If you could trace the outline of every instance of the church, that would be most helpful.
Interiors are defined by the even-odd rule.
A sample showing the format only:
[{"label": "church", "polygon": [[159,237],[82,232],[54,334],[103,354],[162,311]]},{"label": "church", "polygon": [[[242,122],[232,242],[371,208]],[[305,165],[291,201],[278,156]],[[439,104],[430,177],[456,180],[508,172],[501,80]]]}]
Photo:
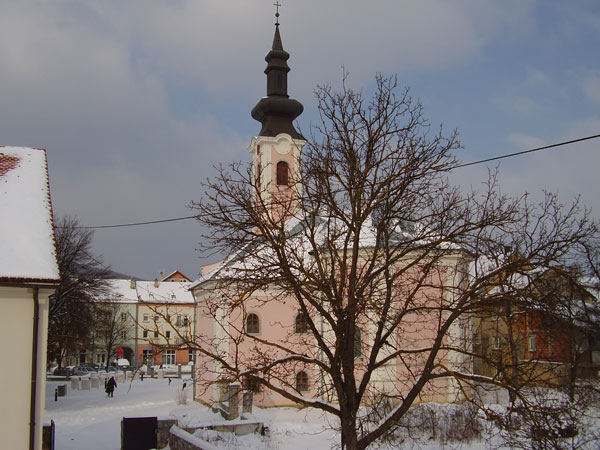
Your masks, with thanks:
[{"label": "church", "polygon": [[[264,233],[256,232],[256,240],[220,262],[203,268],[203,275],[190,286],[196,305],[195,340],[199,350],[196,354],[195,400],[213,405],[219,398],[219,383],[240,382],[244,388],[253,392],[253,403],[258,406],[309,405],[314,402],[337,403],[338,399],[330,377],[332,369],[328,362],[345,345],[353,355],[357,381],[369,370],[370,374],[361,403],[404,398],[419,383],[418,401],[454,402],[461,399],[464,393],[451,376],[421,378],[417,369],[427,363],[420,349],[431,347],[440,334],[441,316],[448,313],[438,304],[453,301],[454,287],[464,283],[468,264],[466,255],[458,247],[446,248],[421,265],[415,262],[410,250],[395,263],[405,278],[411,278],[409,292],[400,292],[399,283],[393,282],[387,294],[371,291],[351,333],[351,342],[339,342],[328,320],[330,310],[325,299],[323,304],[304,302],[301,294],[295,295],[281,284],[276,274],[280,267],[274,263],[271,282],[269,275],[250,287],[239,279],[250,280],[255,268],[271,258],[273,250],[263,246]],[[288,96],[288,54],[284,49],[277,21],[272,46],[266,57],[267,95],[259,100],[250,113],[262,126],[258,135],[251,140],[248,150],[252,157],[252,201],[258,214],[264,214],[287,234],[286,243],[301,265],[307,261],[314,261],[316,252],[328,246],[329,262],[336,258],[334,239],[314,244],[303,226],[309,220],[301,210],[303,149],[308,142],[292,123],[303,111],[302,104]],[[455,320],[443,335],[443,350],[438,353],[433,362],[446,370],[470,372],[473,363],[466,352],[454,352],[449,348],[468,345],[468,321]],[[377,318],[379,312],[374,300],[379,294],[399,297],[405,293],[419,306],[402,317],[408,325],[386,331]],[[365,266],[377,240],[375,219],[361,231],[360,244]],[[315,240],[341,225],[335,218],[314,218]],[[405,239],[415,230],[409,224],[397,222],[393,226],[392,239]],[[371,357],[374,345],[378,346],[377,357]]]}]

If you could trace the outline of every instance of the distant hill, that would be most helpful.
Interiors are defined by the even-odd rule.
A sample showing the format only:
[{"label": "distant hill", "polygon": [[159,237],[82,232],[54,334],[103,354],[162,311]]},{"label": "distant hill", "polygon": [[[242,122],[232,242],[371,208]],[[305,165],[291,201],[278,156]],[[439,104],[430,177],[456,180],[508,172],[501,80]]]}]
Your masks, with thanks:
[{"label": "distant hill", "polygon": [[138,277],[118,272],[112,270],[108,270],[107,273],[106,278],[109,279],[132,279],[136,281],[142,281],[143,279]]}]

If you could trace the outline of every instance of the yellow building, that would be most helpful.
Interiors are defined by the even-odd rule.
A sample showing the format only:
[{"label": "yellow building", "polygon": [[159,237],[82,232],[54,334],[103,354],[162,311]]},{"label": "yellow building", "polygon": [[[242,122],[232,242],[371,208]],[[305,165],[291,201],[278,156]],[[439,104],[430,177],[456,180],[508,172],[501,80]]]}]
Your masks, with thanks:
[{"label": "yellow building", "polygon": [[45,150],[16,147],[0,147],[0,181],[2,188],[0,199],[0,210],[3,216],[0,222],[0,300],[0,342],[10,343],[12,375],[8,380],[4,372],[2,383],[7,389],[3,390],[0,418],[0,440],[3,448],[18,450],[27,448],[37,450],[42,449],[42,420],[44,409],[45,389],[46,353],[48,322],[49,297],[54,291],[60,279],[56,255],[55,239]]}]

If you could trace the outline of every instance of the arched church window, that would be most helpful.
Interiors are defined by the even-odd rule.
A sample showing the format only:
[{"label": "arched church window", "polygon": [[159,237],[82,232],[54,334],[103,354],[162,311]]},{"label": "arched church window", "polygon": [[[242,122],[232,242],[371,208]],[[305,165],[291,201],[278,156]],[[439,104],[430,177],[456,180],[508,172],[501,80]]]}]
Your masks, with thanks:
[{"label": "arched church window", "polygon": [[249,334],[258,334],[260,331],[260,323],[259,318],[256,314],[252,313],[249,313],[246,319],[246,332]]},{"label": "arched church window", "polygon": [[355,358],[359,358],[361,356],[362,352],[362,339],[361,332],[360,328],[356,327],[355,326],[354,347],[354,356]]},{"label": "arched church window", "polygon": [[296,390],[299,392],[304,392],[309,390],[308,378],[307,374],[303,371],[301,371],[296,374]]},{"label": "arched church window", "polygon": [[289,167],[287,163],[288,162],[281,161],[277,163],[276,170],[276,177],[277,185],[283,185],[287,186],[289,183]]}]

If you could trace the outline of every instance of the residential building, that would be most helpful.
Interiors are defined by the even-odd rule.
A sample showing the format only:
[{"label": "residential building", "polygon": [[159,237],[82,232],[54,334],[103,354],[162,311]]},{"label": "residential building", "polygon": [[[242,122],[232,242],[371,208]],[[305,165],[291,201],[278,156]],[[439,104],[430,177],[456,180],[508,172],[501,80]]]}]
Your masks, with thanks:
[{"label": "residential building", "polygon": [[0,147],[0,210],[2,214],[0,225],[0,341],[10,345],[10,375],[5,368],[3,375],[2,413],[0,411],[0,441],[5,448],[16,449],[28,448],[38,450],[42,448],[42,422],[45,399],[45,382],[49,300],[60,280],[55,240],[46,155],[45,150],[19,147]]},{"label": "residential building", "polygon": [[137,323],[138,305],[139,301],[137,295],[136,282],[132,280],[120,279],[107,280],[109,287],[109,294],[105,297],[97,299],[97,316],[94,324],[91,338],[92,344],[89,349],[87,359],[83,361],[80,354],[80,364],[87,362],[103,366],[114,364],[118,358],[127,359],[131,365],[137,366],[137,336],[138,328]]},{"label": "residential building", "polygon": [[180,271],[179,270],[175,270],[170,274],[164,277],[163,276],[162,272],[161,271],[160,281],[165,282],[191,282],[193,281]]},{"label": "residential building", "polygon": [[[528,273],[512,277],[497,286],[498,299],[490,304],[488,308],[473,317],[473,348],[476,355],[474,359],[474,373],[509,383],[558,386],[573,382],[578,378],[597,377],[600,366],[600,311],[598,307],[597,284],[577,277],[571,271],[556,268],[544,270],[533,269]],[[503,289],[513,291],[516,286],[523,301],[514,297],[503,299],[501,294]]]},{"label": "residential building", "polygon": [[188,343],[194,328],[194,299],[189,290],[190,283],[184,282],[163,282],[156,281],[136,281],[136,287],[138,299],[137,312],[138,327],[137,356],[139,364],[153,363],[155,365],[189,364],[194,359]]}]

